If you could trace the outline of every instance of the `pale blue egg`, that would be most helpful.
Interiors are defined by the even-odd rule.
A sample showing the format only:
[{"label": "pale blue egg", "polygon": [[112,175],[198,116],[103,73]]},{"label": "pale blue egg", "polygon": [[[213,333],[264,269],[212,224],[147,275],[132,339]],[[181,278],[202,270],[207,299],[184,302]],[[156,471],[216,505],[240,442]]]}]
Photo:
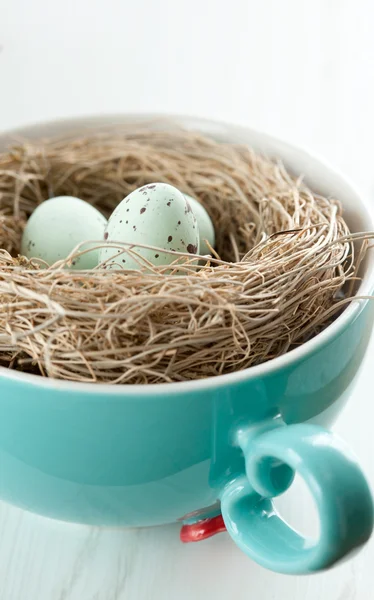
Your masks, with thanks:
[{"label": "pale blue egg", "polygon": [[[199,231],[196,218],[186,198],[177,188],[165,183],[152,183],[137,189],[127,196],[118,206],[109,219],[104,238],[109,242],[118,242],[130,244],[134,244],[134,250],[148,261],[154,265],[168,265],[177,259],[176,255],[161,251],[166,250],[187,253],[193,255],[199,253]],[[133,256],[118,249],[107,246],[102,248],[100,252],[100,262],[105,261],[107,268],[141,269],[144,264],[140,262]],[[159,250],[135,246],[139,243],[159,248]]]},{"label": "pale blue egg", "polygon": [[199,229],[200,251],[201,255],[212,254],[206,242],[206,239],[213,249],[215,245],[215,232],[213,224],[211,219],[208,213],[203,205],[196,199],[186,194],[184,194],[186,198],[190,204],[195,215],[198,223]]},{"label": "pale blue egg", "polygon": [[[107,222],[106,218],[94,207],[88,203],[78,198],[69,196],[60,196],[45,201],[36,208],[28,220],[23,235],[21,247],[21,253],[28,258],[36,258],[45,261],[48,265],[52,265],[58,261],[67,258],[79,243],[91,240],[104,240],[104,232]],[[94,250],[74,259],[70,268],[75,269],[91,269],[98,265],[99,257],[99,250]],[[84,251],[90,245],[83,245],[78,251]]]}]

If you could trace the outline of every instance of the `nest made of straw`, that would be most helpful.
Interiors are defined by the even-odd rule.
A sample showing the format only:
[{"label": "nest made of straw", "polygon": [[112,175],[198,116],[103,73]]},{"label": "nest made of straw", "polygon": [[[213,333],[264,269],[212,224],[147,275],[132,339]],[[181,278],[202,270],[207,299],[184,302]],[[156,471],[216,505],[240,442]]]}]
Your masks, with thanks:
[{"label": "nest made of straw", "polygon": [[[155,131],[131,127],[118,133],[91,134],[83,138],[51,140],[18,144],[0,156],[0,358],[3,365],[52,377],[76,381],[144,384],[187,380],[214,376],[246,368],[279,356],[317,333],[329,323],[340,306],[336,298],[346,282],[355,279],[359,257],[354,258],[354,247],[338,201],[322,197],[308,188],[300,177],[291,175],[279,162],[254,153],[248,147],[218,142],[196,133],[181,130]],[[175,256],[179,265],[177,277],[161,266],[148,272],[126,271],[106,271],[100,267],[91,271],[71,271],[60,265],[44,269],[18,255],[22,232],[27,218],[38,204],[51,196],[74,195],[92,203],[108,217],[124,196],[138,187],[155,181],[166,182],[199,199],[211,216],[216,230],[216,252],[212,260],[198,268],[183,256]]]}]

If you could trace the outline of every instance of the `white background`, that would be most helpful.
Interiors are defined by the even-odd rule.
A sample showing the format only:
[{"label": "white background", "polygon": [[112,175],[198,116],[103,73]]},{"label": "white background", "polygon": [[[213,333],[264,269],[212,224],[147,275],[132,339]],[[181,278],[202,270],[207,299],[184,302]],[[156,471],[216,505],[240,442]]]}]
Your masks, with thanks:
[{"label": "white background", "polygon": [[[0,130],[55,117],[112,112],[156,111],[194,114],[248,124],[317,150],[354,179],[366,194],[374,196],[374,5],[371,0],[74,0],[0,0]],[[276,576],[249,562],[223,534],[201,544],[184,546],[178,543],[178,529],[173,526],[151,530],[102,530],[53,522],[0,503],[0,600],[221,600],[232,597],[236,600],[370,600],[374,583],[374,540],[354,559],[326,573],[310,577]],[[371,374],[374,351],[373,345],[353,398],[337,425],[337,431],[352,445],[374,488],[373,441],[374,394]],[[300,487],[288,497],[287,514],[307,531],[313,520],[310,503]]]}]

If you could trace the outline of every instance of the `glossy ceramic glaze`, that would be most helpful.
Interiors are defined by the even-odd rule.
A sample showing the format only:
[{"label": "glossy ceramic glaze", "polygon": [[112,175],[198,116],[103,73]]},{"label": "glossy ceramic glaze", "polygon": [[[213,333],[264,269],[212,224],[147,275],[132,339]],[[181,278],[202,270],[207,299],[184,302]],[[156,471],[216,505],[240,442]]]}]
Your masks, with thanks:
[{"label": "glossy ceramic glaze", "polygon": [[[373,513],[371,497],[365,479],[349,453],[327,432],[311,425],[296,425],[308,421],[327,426],[349,394],[366,350],[373,322],[373,311],[368,301],[356,301],[328,329],[302,347],[268,363],[239,373],[194,382],[145,386],[116,386],[80,384],[50,380],[0,369],[0,496],[7,501],[54,518],[103,525],[145,526],[203,517],[220,499],[226,527],[239,546],[261,564],[283,572],[307,572],[325,568],[367,540],[372,530]],[[191,129],[197,128],[217,138],[245,142],[259,150],[280,156],[290,168],[306,174],[313,187],[326,194],[337,194],[346,206],[346,214],[355,230],[374,229],[371,218],[357,192],[339,175],[310,155],[257,132],[195,119],[173,118]],[[323,528],[320,541],[313,547],[274,517],[270,498],[285,490],[292,481],[293,470],[298,470],[307,482],[317,503]],[[24,135],[35,136],[94,125],[103,126],[141,118],[113,117],[38,126],[23,131]],[[367,262],[360,293],[367,294],[374,290],[373,263]],[[166,121],[142,116],[155,127],[165,126]],[[2,147],[11,141],[11,135],[4,136],[0,141]]]}]

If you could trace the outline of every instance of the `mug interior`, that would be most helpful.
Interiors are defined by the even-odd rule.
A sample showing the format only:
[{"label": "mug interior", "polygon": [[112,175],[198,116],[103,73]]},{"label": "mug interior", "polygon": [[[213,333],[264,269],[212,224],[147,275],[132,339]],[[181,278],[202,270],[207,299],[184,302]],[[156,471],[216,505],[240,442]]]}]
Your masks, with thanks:
[{"label": "mug interior", "polygon": [[[187,129],[198,131],[218,141],[245,144],[268,157],[282,160],[287,169],[297,175],[303,175],[306,183],[314,191],[326,197],[334,197],[342,203],[346,222],[353,233],[374,231],[374,219],[372,209],[352,183],[344,176],[316,155],[259,131],[245,127],[193,117],[176,115],[140,114],[97,116],[59,120],[45,123],[39,123],[8,132],[0,133],[0,151],[4,151],[11,145],[23,139],[33,139],[56,136],[72,137],[99,131],[115,130],[124,125],[137,124],[155,129],[165,129],[180,126]],[[172,387],[181,391],[187,386],[200,386],[225,383],[228,377],[232,381],[260,375],[262,371],[281,367],[298,355],[311,351],[315,345],[323,343],[326,338],[335,334],[337,328],[342,328],[361,311],[367,300],[352,302],[332,324],[305,344],[263,364],[235,373],[195,381],[171,383],[151,384],[146,386],[149,393],[163,393]],[[0,367],[1,376],[21,378],[42,385],[56,385],[60,387],[78,386],[93,391],[98,385],[102,391],[104,386],[112,393],[119,388],[140,388],[145,392],[143,385],[129,384],[114,386],[107,384],[79,383],[52,379],[15,371]],[[361,281],[356,290],[356,295],[361,297],[371,295],[374,289],[374,256],[372,252],[368,252],[360,268]]]}]

